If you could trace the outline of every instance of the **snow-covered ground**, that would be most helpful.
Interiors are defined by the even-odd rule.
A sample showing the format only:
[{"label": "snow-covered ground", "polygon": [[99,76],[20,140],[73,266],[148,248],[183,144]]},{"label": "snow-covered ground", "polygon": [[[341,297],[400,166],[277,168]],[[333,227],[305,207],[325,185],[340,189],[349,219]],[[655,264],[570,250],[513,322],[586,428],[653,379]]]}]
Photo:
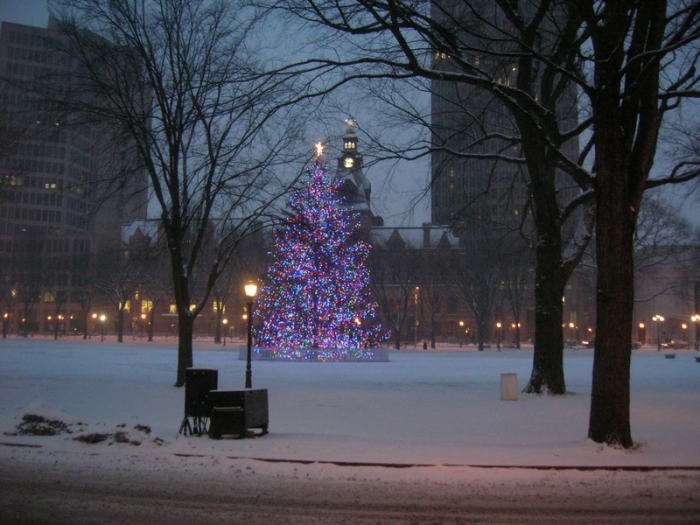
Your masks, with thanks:
[{"label": "snow-covered ground", "polygon": [[[618,450],[596,444],[587,439],[593,351],[586,349],[566,350],[565,371],[569,395],[559,397],[522,395],[515,401],[500,400],[501,373],[516,373],[522,390],[532,367],[532,349],[477,352],[472,348],[392,351],[388,363],[321,363],[253,362],[253,387],[269,389],[270,434],[260,438],[219,440],[178,434],[184,411],[184,389],[174,388],[177,346],[174,340],[149,343],[127,339],[122,345],[113,341],[11,337],[0,342],[0,462],[19,461],[26,465],[59,464],[72,471],[98,467],[145,471],[179,466],[188,461],[188,469],[211,471],[232,461],[270,477],[290,469],[303,468],[307,475],[331,475],[340,465],[356,464],[372,479],[410,480],[419,473],[447,483],[466,477],[476,467],[482,479],[505,476],[514,485],[521,485],[522,469],[481,469],[477,467],[579,467],[587,471],[576,473],[593,486],[613,468],[660,467],[655,475],[677,485],[663,472],[695,469],[690,481],[698,491],[700,463],[700,363],[694,358],[700,354],[692,350],[677,351],[674,360],[651,348],[633,352],[631,420],[636,450]],[[243,388],[246,363],[238,359],[238,342],[224,346],[198,341],[194,355],[195,367],[218,369],[219,389]],[[27,413],[66,423],[66,431],[54,436],[22,435],[17,429]],[[389,468],[385,465],[415,465],[411,468]],[[86,444],[99,435],[107,439]],[[587,470],[600,467],[600,476]],[[337,476],[349,476],[347,468]]]},{"label": "snow-covered ground", "polygon": [[[565,373],[569,395],[561,397],[519,395],[517,402],[500,400],[500,374],[516,372],[520,389],[524,386],[532,367],[532,350],[485,351],[446,349],[434,351],[411,350],[393,351],[389,363],[317,363],[253,362],[253,387],[269,389],[270,433],[262,438],[237,440],[177,435],[184,413],[184,389],[174,388],[176,360],[175,342],[98,341],[8,338],[0,341],[0,441],[7,443],[40,444],[45,449],[114,453],[120,449],[105,443],[90,445],[72,439],[81,434],[134,431],[136,424],[151,427],[140,450],[177,453],[338,462],[471,465],[576,466],[695,466],[700,467],[700,365],[693,350],[677,351],[675,359],[667,359],[664,353],[650,349],[633,352],[631,414],[633,437],[640,447],[632,451],[616,450],[595,444],[586,438],[590,403],[592,350],[566,350]],[[194,367],[218,369],[220,389],[243,388],[246,363],[238,359],[238,345],[195,344]],[[27,412],[75,423],[73,433],[50,437],[10,435]]]}]

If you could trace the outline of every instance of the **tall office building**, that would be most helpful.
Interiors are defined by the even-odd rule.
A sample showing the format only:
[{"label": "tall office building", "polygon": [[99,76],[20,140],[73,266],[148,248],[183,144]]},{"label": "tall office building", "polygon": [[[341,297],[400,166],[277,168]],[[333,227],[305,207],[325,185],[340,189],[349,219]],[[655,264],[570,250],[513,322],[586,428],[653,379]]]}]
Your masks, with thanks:
[{"label": "tall office building", "polygon": [[[431,221],[435,224],[455,224],[468,228],[477,224],[493,228],[512,228],[522,223],[529,190],[527,169],[522,160],[520,133],[510,112],[502,102],[487,90],[450,80],[434,80],[431,84],[432,143],[435,150],[431,159]],[[433,66],[444,71],[478,75],[496,84],[514,87],[518,73],[517,42],[509,37],[512,32],[504,15],[494,0],[467,3],[443,0],[432,3],[432,16],[448,27],[452,25],[457,48],[464,50],[458,61],[444,51],[434,52]],[[569,129],[577,124],[575,87],[571,86],[560,98],[556,109],[562,129]],[[578,141],[572,140],[563,145],[566,156],[573,159],[578,155]],[[526,1],[518,4],[526,20],[534,6]],[[544,52],[547,45],[547,34],[541,34],[537,40]],[[562,190],[566,185],[565,177],[560,173]]]},{"label": "tall office building", "polygon": [[[48,314],[42,313],[41,303],[57,299],[59,292],[68,303],[82,276],[77,261],[102,248],[120,243],[121,223],[147,218],[147,179],[144,171],[136,170],[129,160],[128,145],[112,140],[115,135],[106,124],[78,123],[74,115],[58,110],[42,93],[60,94],[66,90],[71,63],[59,49],[68,44],[58,31],[56,21],[50,18],[48,29],[3,22],[0,31],[0,257],[3,261],[2,281],[3,293],[15,294],[14,302],[19,303],[16,294],[31,294],[26,300],[35,302],[20,315],[23,323],[38,329]],[[122,172],[126,175],[119,183],[114,184],[115,176]]]}]

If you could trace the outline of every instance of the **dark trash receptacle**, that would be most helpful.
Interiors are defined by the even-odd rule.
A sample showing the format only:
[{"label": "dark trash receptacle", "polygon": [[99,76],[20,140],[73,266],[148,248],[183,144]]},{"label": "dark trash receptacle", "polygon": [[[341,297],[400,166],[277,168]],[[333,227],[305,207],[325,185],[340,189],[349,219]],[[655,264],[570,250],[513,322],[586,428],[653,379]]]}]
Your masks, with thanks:
[{"label": "dark trash receptacle", "polygon": [[225,435],[236,435],[241,438],[246,437],[247,430],[246,425],[245,413],[243,407],[218,407],[214,406],[211,411],[209,433],[210,438],[218,439]]},{"label": "dark trash receptacle", "polygon": [[[185,410],[184,419],[180,428],[180,433],[186,433],[202,435],[207,432],[208,421],[210,416],[211,411],[210,392],[217,389],[218,385],[218,370],[214,369],[207,369],[187,368],[186,373],[185,396]],[[191,425],[190,418],[192,419]]]},{"label": "dark trash receptacle", "polygon": [[[228,419],[231,425],[242,423],[243,426],[242,433],[228,432],[232,434],[237,434],[241,436],[247,436],[249,431],[256,428],[261,430],[260,436],[268,433],[269,418],[268,403],[268,393],[267,389],[243,389],[241,390],[224,390],[212,391],[210,394],[210,399],[213,409],[229,408],[234,407],[242,410],[242,422],[238,421],[239,415],[226,414],[223,411],[220,417],[223,419]],[[232,419],[236,419],[235,423],[231,422]]]},{"label": "dark trash receptacle", "polygon": [[211,410],[209,395],[210,391],[218,389],[218,370],[212,369],[203,369],[187,368],[186,373],[185,398],[185,415],[191,417],[208,417]]}]

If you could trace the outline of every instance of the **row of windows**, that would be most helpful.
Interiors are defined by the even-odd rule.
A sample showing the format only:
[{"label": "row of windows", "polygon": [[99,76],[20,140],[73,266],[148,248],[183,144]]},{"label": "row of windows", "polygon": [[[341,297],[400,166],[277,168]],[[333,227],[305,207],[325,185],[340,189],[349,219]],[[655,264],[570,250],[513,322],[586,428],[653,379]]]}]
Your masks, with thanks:
[{"label": "row of windows", "polygon": [[[86,239],[69,239],[61,238],[59,239],[48,239],[44,240],[44,248],[46,252],[55,253],[66,253],[81,254],[88,253],[90,249],[90,240]],[[18,253],[27,245],[24,240],[11,239],[9,240],[0,240],[0,252],[7,253]],[[72,261],[72,259],[67,260]]]},{"label": "row of windows", "polygon": [[[89,225],[88,218],[68,212],[65,213],[59,210],[44,210],[29,208],[14,208],[3,206],[0,209],[0,219],[6,219],[28,221],[51,223],[60,223],[64,220],[66,225],[76,230],[86,230]],[[0,224],[0,234],[8,234],[10,235],[19,234],[29,226],[22,224]],[[53,232],[42,229],[42,233],[51,233]],[[60,232],[61,228],[56,228],[55,231]]]},{"label": "row of windows", "polygon": [[[28,156],[47,158],[66,159],[66,148],[43,143],[18,142],[13,144],[11,143],[7,145],[7,155]],[[71,156],[72,158],[75,154],[73,152]]]},{"label": "row of windows", "polygon": [[[41,112],[49,111],[52,107],[51,101],[35,95],[29,94],[25,91],[12,90],[3,95],[4,106],[16,108],[23,110],[33,110]],[[27,116],[24,112],[20,121],[24,121]]]},{"label": "row of windows", "polygon": [[6,67],[6,75],[16,77],[22,76],[30,78],[48,77],[52,72],[52,70],[44,66],[38,66],[29,64],[14,62],[7,62]]},{"label": "row of windows", "polygon": [[44,49],[40,50],[35,47],[24,47],[8,46],[8,58],[10,59],[34,62],[44,64],[48,64],[62,66],[67,63],[66,56],[58,53],[52,50]]},{"label": "row of windows", "polygon": [[[38,205],[57,207],[63,206],[63,195],[54,191],[47,193],[40,193],[24,191],[9,191],[4,193],[3,198],[3,202],[29,205],[33,206]],[[55,182],[50,185],[47,183],[46,189],[58,189]]]},{"label": "row of windows", "polygon": [[73,150],[71,153],[70,158],[71,162],[75,163],[82,167],[86,169],[89,167],[89,157],[87,154],[83,153]]},{"label": "row of windows", "polygon": [[75,229],[82,230],[87,230],[89,223],[88,219],[85,217],[73,214],[74,213],[66,213],[66,224],[71,227]]},{"label": "row of windows", "polygon": [[50,49],[55,48],[56,44],[55,41],[49,39],[42,35],[33,32],[12,30],[14,31],[9,31],[9,43],[25,46],[30,46],[36,48],[41,48]]},{"label": "row of windows", "polygon": [[3,221],[0,221],[0,235],[9,235],[18,236],[29,232],[41,235],[57,235],[61,234],[63,230],[60,226],[41,225],[33,224],[7,223]]},{"label": "row of windows", "polygon": [[[8,171],[26,171],[64,175],[65,170],[65,166],[63,162],[53,162],[35,159],[15,158],[6,157],[4,158],[0,158],[0,166]],[[35,188],[40,186],[31,186]]]},{"label": "row of windows", "polygon": [[0,218],[4,218],[18,220],[47,222],[56,223],[60,223],[62,218],[62,212],[57,210],[44,210],[32,208],[9,207],[3,206],[0,209]]},{"label": "row of windows", "polygon": [[87,205],[85,201],[80,199],[77,199],[70,197],[67,200],[67,209],[81,213],[87,213]]},{"label": "row of windows", "polygon": [[70,239],[52,239],[45,242],[45,250],[50,253],[70,253]]}]

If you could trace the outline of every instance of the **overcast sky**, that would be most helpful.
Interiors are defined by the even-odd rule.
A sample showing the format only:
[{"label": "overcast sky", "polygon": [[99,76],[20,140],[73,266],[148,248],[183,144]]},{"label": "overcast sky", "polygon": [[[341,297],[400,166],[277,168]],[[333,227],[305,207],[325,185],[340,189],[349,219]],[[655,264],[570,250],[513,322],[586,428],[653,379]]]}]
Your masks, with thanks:
[{"label": "overcast sky", "polygon": [[[428,181],[428,163],[425,159],[423,162],[403,164],[396,176],[386,178],[381,166],[375,166],[367,170],[366,174],[372,183],[372,208],[375,214],[384,216],[386,226],[417,225],[429,221],[429,212],[427,199],[411,213],[404,209],[408,203]],[[46,27],[48,20],[47,0],[0,0],[0,20],[42,27]],[[685,195],[686,187],[681,188],[666,188],[665,193],[671,195],[683,215],[696,224],[700,223],[700,208],[697,203],[697,195],[689,198]],[[339,140],[344,128],[339,122]],[[331,159],[327,159],[328,166],[335,166]]]},{"label": "overcast sky", "polygon": [[[384,169],[380,166],[374,166],[366,170],[366,175],[372,183],[372,210],[377,215],[384,216],[386,226],[395,226],[418,225],[429,220],[428,200],[424,199],[423,203],[415,210],[409,211],[405,208],[428,181],[428,161],[424,161],[409,164],[403,163],[401,168],[395,176],[387,177]],[[5,21],[41,27],[46,27],[48,23],[48,12],[46,0],[0,0],[0,21]],[[344,124],[339,121],[338,130],[338,145],[344,130]],[[333,159],[325,159],[330,168],[334,167]],[[358,147],[361,153],[362,143]]]},{"label": "overcast sky", "polygon": [[46,27],[48,20],[48,13],[46,5],[46,0],[2,0],[0,3],[0,20],[5,21],[29,25]]}]

